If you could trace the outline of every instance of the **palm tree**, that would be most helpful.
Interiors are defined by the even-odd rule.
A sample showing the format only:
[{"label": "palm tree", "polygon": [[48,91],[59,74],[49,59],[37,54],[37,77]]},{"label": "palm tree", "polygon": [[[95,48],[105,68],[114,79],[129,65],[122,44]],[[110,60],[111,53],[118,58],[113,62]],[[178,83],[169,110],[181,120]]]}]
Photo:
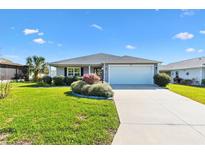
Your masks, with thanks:
[{"label": "palm tree", "polygon": [[40,56],[32,56],[34,57],[29,57],[26,59],[26,63],[28,66],[29,70],[29,74],[33,74],[33,77],[34,81],[38,81],[39,77],[39,74],[42,73],[48,74],[48,67],[45,61],[45,58]]}]

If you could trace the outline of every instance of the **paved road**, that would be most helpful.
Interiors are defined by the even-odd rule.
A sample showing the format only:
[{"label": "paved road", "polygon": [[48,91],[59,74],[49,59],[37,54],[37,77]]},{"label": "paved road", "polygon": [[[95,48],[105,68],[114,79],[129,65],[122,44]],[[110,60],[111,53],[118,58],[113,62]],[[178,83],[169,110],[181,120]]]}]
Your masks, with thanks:
[{"label": "paved road", "polygon": [[114,98],[119,116],[120,118],[121,124],[113,140],[113,144],[205,144],[205,106],[197,102],[191,100],[187,98],[174,93],[166,89],[162,89],[152,86],[142,86],[140,87],[126,87],[121,89],[120,87],[114,88],[115,95]]}]

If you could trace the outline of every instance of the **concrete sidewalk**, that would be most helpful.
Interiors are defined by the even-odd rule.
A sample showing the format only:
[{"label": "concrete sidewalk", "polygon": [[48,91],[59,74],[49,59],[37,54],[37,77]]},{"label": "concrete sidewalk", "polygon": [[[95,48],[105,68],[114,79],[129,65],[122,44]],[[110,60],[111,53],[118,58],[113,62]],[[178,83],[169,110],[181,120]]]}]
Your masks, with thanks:
[{"label": "concrete sidewalk", "polygon": [[205,144],[205,106],[197,102],[191,100],[187,98],[174,93],[166,89],[154,88],[137,88],[130,90],[126,89],[114,89],[115,94],[114,98],[119,116],[121,124],[113,140],[113,144]]}]

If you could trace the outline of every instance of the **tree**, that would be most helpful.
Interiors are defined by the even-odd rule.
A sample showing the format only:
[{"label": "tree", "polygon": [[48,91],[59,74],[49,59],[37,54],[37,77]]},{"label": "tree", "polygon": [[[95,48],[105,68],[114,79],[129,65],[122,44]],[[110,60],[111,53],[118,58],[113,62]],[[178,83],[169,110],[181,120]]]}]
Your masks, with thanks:
[{"label": "tree", "polygon": [[48,67],[45,61],[45,58],[40,56],[34,56],[32,57],[28,57],[26,60],[26,64],[28,65],[29,73],[29,74],[33,74],[33,77],[34,81],[38,81],[40,73],[43,73],[48,74]]}]

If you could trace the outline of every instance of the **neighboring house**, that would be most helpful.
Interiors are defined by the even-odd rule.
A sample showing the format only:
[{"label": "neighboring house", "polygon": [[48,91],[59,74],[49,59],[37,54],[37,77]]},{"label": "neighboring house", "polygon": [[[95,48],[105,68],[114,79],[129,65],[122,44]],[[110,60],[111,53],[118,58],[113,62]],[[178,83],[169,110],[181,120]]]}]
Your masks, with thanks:
[{"label": "neighboring house", "polygon": [[165,72],[169,74],[170,74],[171,78],[172,78],[172,82],[174,82],[174,78],[178,77],[179,78],[193,80],[197,86],[197,84],[201,84],[202,79],[205,79],[205,57],[201,57],[199,58],[195,58],[181,61],[173,63],[171,63],[167,65],[163,65],[159,68],[160,72]]},{"label": "neighboring house", "polygon": [[118,56],[109,54],[99,53],[97,54],[68,59],[50,63],[49,65],[53,67],[56,67],[56,75],[71,76],[81,76],[85,74],[95,73],[101,77],[101,79],[111,84],[153,84],[153,78],[154,74],[158,73],[158,67],[159,61],[151,60],[140,58],[128,56]]},{"label": "neighboring house", "polygon": [[16,64],[18,63],[13,63],[12,61],[2,58],[0,58],[0,80],[12,80],[17,79],[15,80],[20,79],[27,79],[28,77],[28,67],[24,65]]}]

